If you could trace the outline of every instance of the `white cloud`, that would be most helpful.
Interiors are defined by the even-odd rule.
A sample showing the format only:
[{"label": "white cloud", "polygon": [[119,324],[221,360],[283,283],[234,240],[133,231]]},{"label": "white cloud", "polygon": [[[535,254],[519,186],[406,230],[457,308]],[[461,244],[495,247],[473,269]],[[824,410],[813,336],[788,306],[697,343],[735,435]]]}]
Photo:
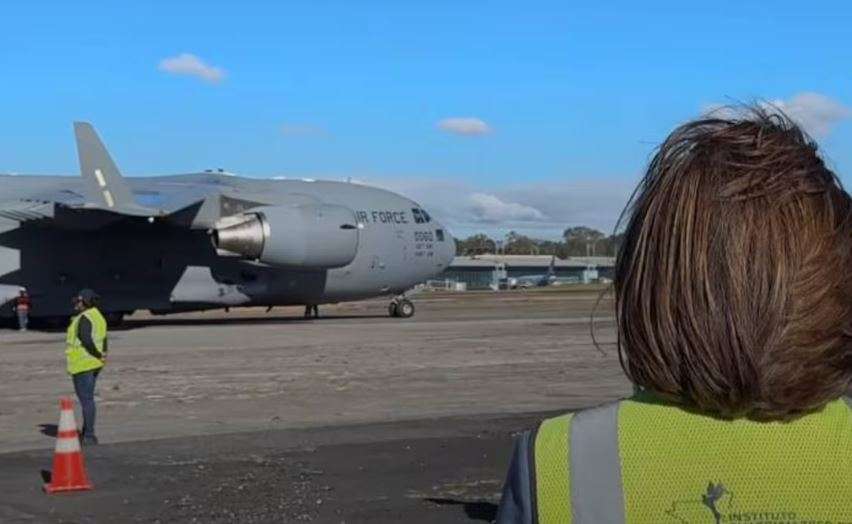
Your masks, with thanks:
[{"label": "white cloud", "polygon": [[[816,137],[823,137],[828,135],[839,122],[852,117],[852,110],[837,101],[819,93],[809,92],[802,92],[786,100],[780,99],[758,103],[763,108],[770,111],[778,108],[803,127],[810,134]],[[719,104],[715,104],[707,107],[707,113],[725,118],[742,116],[735,106],[733,108]]]},{"label": "white cloud", "polygon": [[453,117],[440,120],[436,126],[443,131],[457,135],[470,136],[479,136],[488,134],[492,132],[491,128],[487,123],[480,119],[475,117]]},{"label": "white cloud", "polygon": [[223,80],[225,76],[225,71],[221,68],[212,66],[207,64],[197,56],[189,53],[183,53],[176,56],[166,58],[160,61],[158,69],[169,74],[192,76],[196,77],[211,83],[217,83]]},{"label": "white cloud", "polygon": [[456,236],[465,237],[482,231],[499,239],[511,230],[539,238],[558,239],[567,226],[585,225],[610,234],[638,179],[591,179],[513,184],[495,188],[491,183],[488,188],[468,183],[424,177],[371,177],[360,177],[366,185],[382,187],[413,199],[424,207]]},{"label": "white cloud", "polygon": [[794,96],[788,100],[775,100],[770,103],[785,112],[792,118],[797,121],[809,132],[817,136],[826,136],[837,123],[852,116],[852,111],[838,102],[821,94],[810,92],[805,92]]},{"label": "white cloud", "polygon": [[509,221],[531,222],[545,220],[545,215],[534,207],[514,202],[507,202],[492,194],[480,193],[473,193],[468,198],[471,205],[470,209],[473,214],[479,221],[490,224],[498,224]]}]

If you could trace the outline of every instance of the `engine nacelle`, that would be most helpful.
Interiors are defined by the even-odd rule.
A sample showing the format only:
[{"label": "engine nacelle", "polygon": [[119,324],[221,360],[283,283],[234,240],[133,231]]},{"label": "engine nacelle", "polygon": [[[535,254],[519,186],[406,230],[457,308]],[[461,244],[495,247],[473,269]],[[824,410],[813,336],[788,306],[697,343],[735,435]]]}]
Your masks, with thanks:
[{"label": "engine nacelle", "polygon": [[307,204],[290,206],[269,206],[255,209],[242,214],[223,218],[216,225],[211,233],[213,243],[220,255],[241,257],[260,261],[270,265],[310,269],[330,269],[348,265],[356,257],[359,241],[359,231],[354,212],[344,206]]}]

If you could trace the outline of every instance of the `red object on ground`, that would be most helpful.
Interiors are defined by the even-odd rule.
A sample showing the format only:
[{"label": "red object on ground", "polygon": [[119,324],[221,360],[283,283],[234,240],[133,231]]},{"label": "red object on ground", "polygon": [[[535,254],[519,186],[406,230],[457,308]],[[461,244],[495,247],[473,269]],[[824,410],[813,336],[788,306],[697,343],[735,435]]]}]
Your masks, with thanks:
[{"label": "red object on ground", "polygon": [[90,490],[94,489],[85,470],[84,462],[74,415],[74,404],[71,398],[62,398],[60,402],[61,410],[59,426],[57,436],[50,484],[44,486],[45,493],[51,494],[60,492]]}]

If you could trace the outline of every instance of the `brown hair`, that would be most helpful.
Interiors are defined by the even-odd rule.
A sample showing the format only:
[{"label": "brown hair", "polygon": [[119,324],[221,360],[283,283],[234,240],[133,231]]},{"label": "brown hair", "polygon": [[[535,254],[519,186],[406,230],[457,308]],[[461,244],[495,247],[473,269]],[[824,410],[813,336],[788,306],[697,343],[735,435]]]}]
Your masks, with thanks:
[{"label": "brown hair", "polygon": [[749,107],[739,116],[696,120],[676,128],[657,151],[619,222],[627,219],[623,244],[616,263],[615,288],[620,355],[625,372],[638,387],[689,407],[725,417],[746,416],[759,419],[787,419],[818,408],[843,395],[852,380],[852,227],[850,197],[817,153],[817,145],[780,111]]}]

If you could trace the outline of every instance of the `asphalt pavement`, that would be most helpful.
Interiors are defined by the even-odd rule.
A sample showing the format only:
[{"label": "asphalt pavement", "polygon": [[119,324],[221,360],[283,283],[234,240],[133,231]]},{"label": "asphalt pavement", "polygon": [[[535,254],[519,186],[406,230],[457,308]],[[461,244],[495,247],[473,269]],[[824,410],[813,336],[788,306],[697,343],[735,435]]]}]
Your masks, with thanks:
[{"label": "asphalt pavement", "polygon": [[389,319],[383,314],[387,304],[376,301],[322,308],[323,318],[305,321],[298,310],[216,312],[160,318],[139,314],[112,335],[110,361],[98,384],[100,446],[85,449],[86,463],[96,488],[90,492],[48,496],[40,490],[50,467],[59,397],[73,392],[63,370],[60,333],[0,333],[0,396],[0,522],[488,522],[494,517],[514,435],[548,415],[611,400],[630,392],[614,351],[613,323],[606,300],[598,307],[594,324],[589,320],[598,298],[597,291],[554,291],[422,296],[414,320]]}]

